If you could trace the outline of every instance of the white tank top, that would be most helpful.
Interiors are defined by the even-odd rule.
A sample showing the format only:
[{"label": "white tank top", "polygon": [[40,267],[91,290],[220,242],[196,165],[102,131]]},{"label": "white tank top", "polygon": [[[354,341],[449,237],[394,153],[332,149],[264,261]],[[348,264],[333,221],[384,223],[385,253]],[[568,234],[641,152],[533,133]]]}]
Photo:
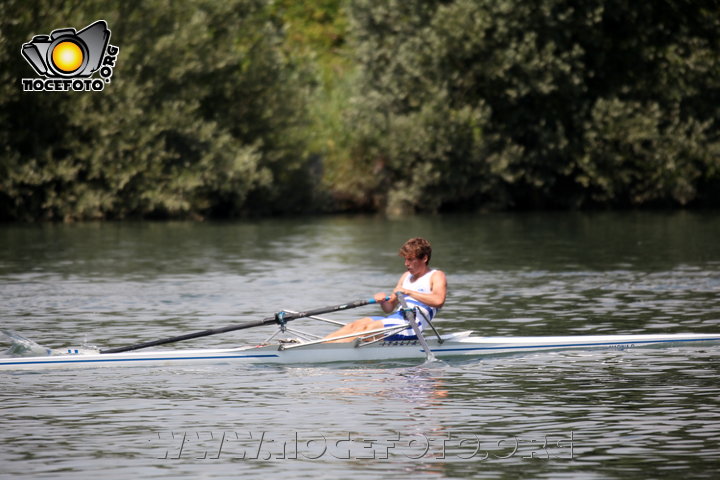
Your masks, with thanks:
[{"label": "white tank top", "polygon": [[[405,278],[402,285],[403,289],[415,291],[422,293],[431,293],[431,278],[435,271],[434,269],[429,271],[421,277],[412,282],[411,279],[412,275],[408,274]],[[405,298],[409,307],[416,307],[420,309],[429,320],[432,320],[439,309],[429,306],[417,300],[411,295]]]}]

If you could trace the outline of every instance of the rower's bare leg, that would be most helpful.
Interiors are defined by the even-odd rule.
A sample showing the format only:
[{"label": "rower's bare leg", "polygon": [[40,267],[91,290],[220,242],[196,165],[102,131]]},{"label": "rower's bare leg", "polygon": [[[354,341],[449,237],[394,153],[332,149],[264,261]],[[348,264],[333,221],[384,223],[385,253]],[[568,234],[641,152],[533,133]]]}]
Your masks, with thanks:
[{"label": "rower's bare leg", "polygon": [[[365,317],[347,324],[338,330],[326,336],[326,339],[347,335],[356,334],[360,335],[364,332],[383,328],[384,326],[382,320],[374,320],[368,317]],[[329,343],[333,343],[350,342],[355,340],[355,337],[350,337],[328,342]]]}]

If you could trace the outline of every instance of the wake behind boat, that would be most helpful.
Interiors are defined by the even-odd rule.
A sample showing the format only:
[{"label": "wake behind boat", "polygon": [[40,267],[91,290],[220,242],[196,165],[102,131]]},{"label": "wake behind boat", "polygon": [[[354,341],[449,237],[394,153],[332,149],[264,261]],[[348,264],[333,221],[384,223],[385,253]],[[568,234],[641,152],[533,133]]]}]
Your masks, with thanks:
[{"label": "wake behind boat", "polygon": [[[706,334],[692,333],[613,335],[487,337],[475,336],[469,331],[440,335],[430,323],[434,336],[421,333],[415,339],[398,339],[395,334],[400,330],[415,325],[413,309],[404,308],[408,325],[364,332],[362,336],[350,335],[353,341],[342,343],[329,342],[342,337],[330,339],[288,328],[287,322],[299,318],[308,318],[336,324],[340,322],[317,316],[323,313],[353,308],[375,302],[363,300],[306,312],[283,311],[261,321],[224,327],[123,347],[104,350],[82,348],[48,351],[51,355],[10,357],[0,358],[0,371],[21,370],[69,369],[85,367],[151,366],[158,367],[180,365],[237,363],[284,364],[289,365],[340,362],[373,362],[433,359],[468,358],[496,355],[558,350],[616,349],[686,345],[701,345],[720,344],[720,334]],[[157,350],[139,352],[134,350],[225,332],[264,325],[276,323],[280,328],[262,344],[232,348]],[[275,339],[283,332],[299,336],[291,341]],[[16,339],[28,340],[16,335]]]}]

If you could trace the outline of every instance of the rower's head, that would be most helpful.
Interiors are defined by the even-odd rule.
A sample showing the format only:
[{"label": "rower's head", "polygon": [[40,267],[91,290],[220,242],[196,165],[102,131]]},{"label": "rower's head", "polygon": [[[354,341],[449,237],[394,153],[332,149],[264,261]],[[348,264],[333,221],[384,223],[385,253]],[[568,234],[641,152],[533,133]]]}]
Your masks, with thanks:
[{"label": "rower's head", "polygon": [[408,260],[418,259],[423,260],[426,265],[429,264],[432,253],[432,248],[430,242],[423,238],[419,237],[415,237],[408,240],[403,244],[399,251],[399,255]]}]

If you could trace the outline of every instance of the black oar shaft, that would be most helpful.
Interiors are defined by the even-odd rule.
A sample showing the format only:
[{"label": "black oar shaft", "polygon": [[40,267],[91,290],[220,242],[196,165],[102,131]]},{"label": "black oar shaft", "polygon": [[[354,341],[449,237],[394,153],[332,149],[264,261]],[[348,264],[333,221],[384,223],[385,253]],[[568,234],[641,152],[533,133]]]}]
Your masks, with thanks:
[{"label": "black oar shaft", "polygon": [[377,300],[371,299],[369,300],[358,300],[353,302],[296,313],[289,313],[281,312],[272,317],[257,321],[238,324],[195,332],[183,335],[145,342],[133,345],[102,350],[99,353],[118,353],[146,348],[171,343],[222,333],[278,323],[282,323],[296,319],[354,308],[373,303]]},{"label": "black oar shaft", "polygon": [[145,342],[138,344],[128,346],[112,348],[103,350],[99,353],[118,353],[146,348],[154,346],[177,342],[226,332],[236,330],[238,330],[260,326],[275,322],[275,318],[271,317],[260,321],[243,324],[234,325],[221,328],[211,329],[168,338]]}]

